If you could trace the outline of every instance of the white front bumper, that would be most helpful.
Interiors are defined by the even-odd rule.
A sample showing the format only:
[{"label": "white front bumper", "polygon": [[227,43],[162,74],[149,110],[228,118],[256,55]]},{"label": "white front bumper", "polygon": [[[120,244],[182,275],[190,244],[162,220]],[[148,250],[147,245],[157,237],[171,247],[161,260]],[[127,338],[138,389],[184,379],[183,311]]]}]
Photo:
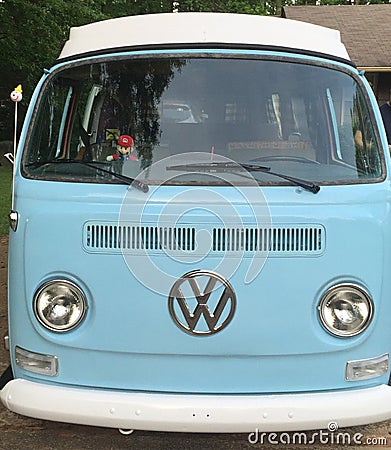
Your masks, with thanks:
[{"label": "white front bumper", "polygon": [[360,425],[382,421],[391,418],[391,387],[385,385],[364,389],[318,393],[267,395],[196,395],[117,392],[68,388],[41,384],[20,379],[16,379],[9,382],[1,391],[1,399],[5,406],[12,411],[24,415],[47,420],[115,428],[160,431],[193,432],[251,432],[257,429],[264,431],[287,431],[325,429],[333,421],[341,427]]}]

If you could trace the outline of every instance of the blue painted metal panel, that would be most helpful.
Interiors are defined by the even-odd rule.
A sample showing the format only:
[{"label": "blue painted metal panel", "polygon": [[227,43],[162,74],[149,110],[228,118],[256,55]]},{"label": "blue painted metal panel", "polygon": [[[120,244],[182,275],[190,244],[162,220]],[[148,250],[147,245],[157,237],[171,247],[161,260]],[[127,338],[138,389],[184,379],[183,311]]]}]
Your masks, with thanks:
[{"label": "blue painted metal panel", "polygon": [[[120,389],[189,392],[287,392],[349,388],[354,386],[343,379],[346,361],[374,356],[389,352],[391,313],[388,298],[390,283],[385,275],[389,262],[390,241],[387,231],[390,225],[390,195],[383,185],[323,187],[318,196],[289,187],[263,189],[274,224],[321,224],[325,232],[325,250],[316,256],[283,256],[268,258],[253,282],[245,282],[250,259],[229,255],[235,271],[227,276],[237,295],[237,309],[232,323],[220,333],[206,337],[190,336],[178,328],[170,317],[168,309],[168,294],[173,281],[190,270],[199,269],[215,270],[221,262],[221,254],[190,261],[179,261],[157,251],[145,254],[157,269],[149,272],[150,267],[138,253],[125,255],[110,252],[91,253],[83,246],[83,232],[88,221],[117,223],[124,195],[133,196],[135,204],[143,201],[141,192],[121,186],[56,183],[17,179],[17,207],[21,214],[18,232],[11,237],[11,267],[20,267],[10,272],[10,321],[24,326],[11,328],[11,343],[33,351],[59,356],[60,374],[55,379],[29,374],[15,367],[16,375],[50,382]],[[333,338],[320,325],[316,309],[321,295],[331,285],[344,281],[355,282],[368,289],[375,301],[375,316],[372,324],[362,335],[348,339]],[[34,317],[32,309],[32,295],[42,282],[55,277],[64,277],[74,281],[85,290],[90,305],[86,319],[76,330],[63,334],[56,334],[43,329]],[[159,189],[155,202],[148,205],[147,221],[157,223],[164,204],[169,201],[175,212],[175,197],[182,188],[164,187]],[[164,272],[160,293],[144,285],[159,272]],[[384,377],[353,384],[355,387],[383,383],[388,379]],[[209,212],[203,218],[198,210],[196,219],[202,224],[212,222]],[[129,268],[129,263],[141,267],[136,277]],[[226,196],[229,188],[213,188]],[[20,284],[20,273],[26,282]],[[253,219],[250,214],[243,222]]]}]

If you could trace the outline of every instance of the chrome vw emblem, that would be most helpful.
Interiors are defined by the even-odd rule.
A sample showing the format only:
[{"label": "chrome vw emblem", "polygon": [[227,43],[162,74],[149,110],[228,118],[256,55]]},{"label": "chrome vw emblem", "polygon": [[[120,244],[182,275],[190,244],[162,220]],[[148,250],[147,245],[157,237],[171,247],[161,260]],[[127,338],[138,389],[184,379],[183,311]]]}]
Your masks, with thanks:
[{"label": "chrome vw emblem", "polygon": [[228,281],[220,275],[210,271],[197,270],[187,273],[175,282],[170,291],[169,296],[169,311],[172,318],[178,327],[184,331],[192,335],[202,336],[209,335],[219,332],[230,323],[234,315],[236,307],[236,298],[234,290]]}]

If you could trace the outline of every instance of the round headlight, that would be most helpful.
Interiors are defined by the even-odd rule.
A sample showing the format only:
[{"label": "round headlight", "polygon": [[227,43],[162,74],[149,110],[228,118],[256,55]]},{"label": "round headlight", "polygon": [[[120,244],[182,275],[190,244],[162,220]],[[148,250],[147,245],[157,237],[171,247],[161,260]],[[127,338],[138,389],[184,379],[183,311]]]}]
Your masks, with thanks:
[{"label": "round headlight", "polygon": [[373,313],[373,303],[369,294],[359,286],[351,284],[340,284],[329,289],[323,296],[318,307],[319,316],[322,324],[331,334],[341,337],[349,337],[354,336],[362,332],[367,328],[371,321]]},{"label": "round headlight", "polygon": [[34,312],[37,318],[42,325],[52,331],[61,332],[69,331],[77,326],[84,318],[87,307],[86,297],[81,289],[75,284],[66,280],[52,280],[42,285],[37,291],[34,296]]}]

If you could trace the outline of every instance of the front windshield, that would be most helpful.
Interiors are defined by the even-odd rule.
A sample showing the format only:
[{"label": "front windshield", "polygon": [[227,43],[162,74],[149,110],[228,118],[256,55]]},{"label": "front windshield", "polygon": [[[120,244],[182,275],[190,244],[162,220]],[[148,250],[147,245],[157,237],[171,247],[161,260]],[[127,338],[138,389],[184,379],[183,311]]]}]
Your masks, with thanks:
[{"label": "front windshield", "polygon": [[[211,177],[206,163],[217,161],[219,157],[237,162],[265,166],[268,170],[251,173],[260,185],[290,185],[289,180],[274,176],[271,172],[299,178],[322,185],[364,183],[382,180],[383,168],[376,134],[366,100],[359,83],[350,75],[335,68],[305,63],[292,59],[249,59],[219,55],[200,56],[179,58],[167,57],[101,59],[78,65],[70,65],[56,72],[47,82],[34,115],[33,126],[23,158],[23,175],[37,179],[102,183],[121,183],[111,172],[142,178],[151,183],[186,184],[190,183],[219,184],[218,177]],[[200,161],[199,154],[206,170],[193,170],[191,165]],[[246,183],[246,177],[234,177],[234,183]],[[176,158],[181,164],[173,177]],[[158,161],[159,171],[151,170]]]}]

